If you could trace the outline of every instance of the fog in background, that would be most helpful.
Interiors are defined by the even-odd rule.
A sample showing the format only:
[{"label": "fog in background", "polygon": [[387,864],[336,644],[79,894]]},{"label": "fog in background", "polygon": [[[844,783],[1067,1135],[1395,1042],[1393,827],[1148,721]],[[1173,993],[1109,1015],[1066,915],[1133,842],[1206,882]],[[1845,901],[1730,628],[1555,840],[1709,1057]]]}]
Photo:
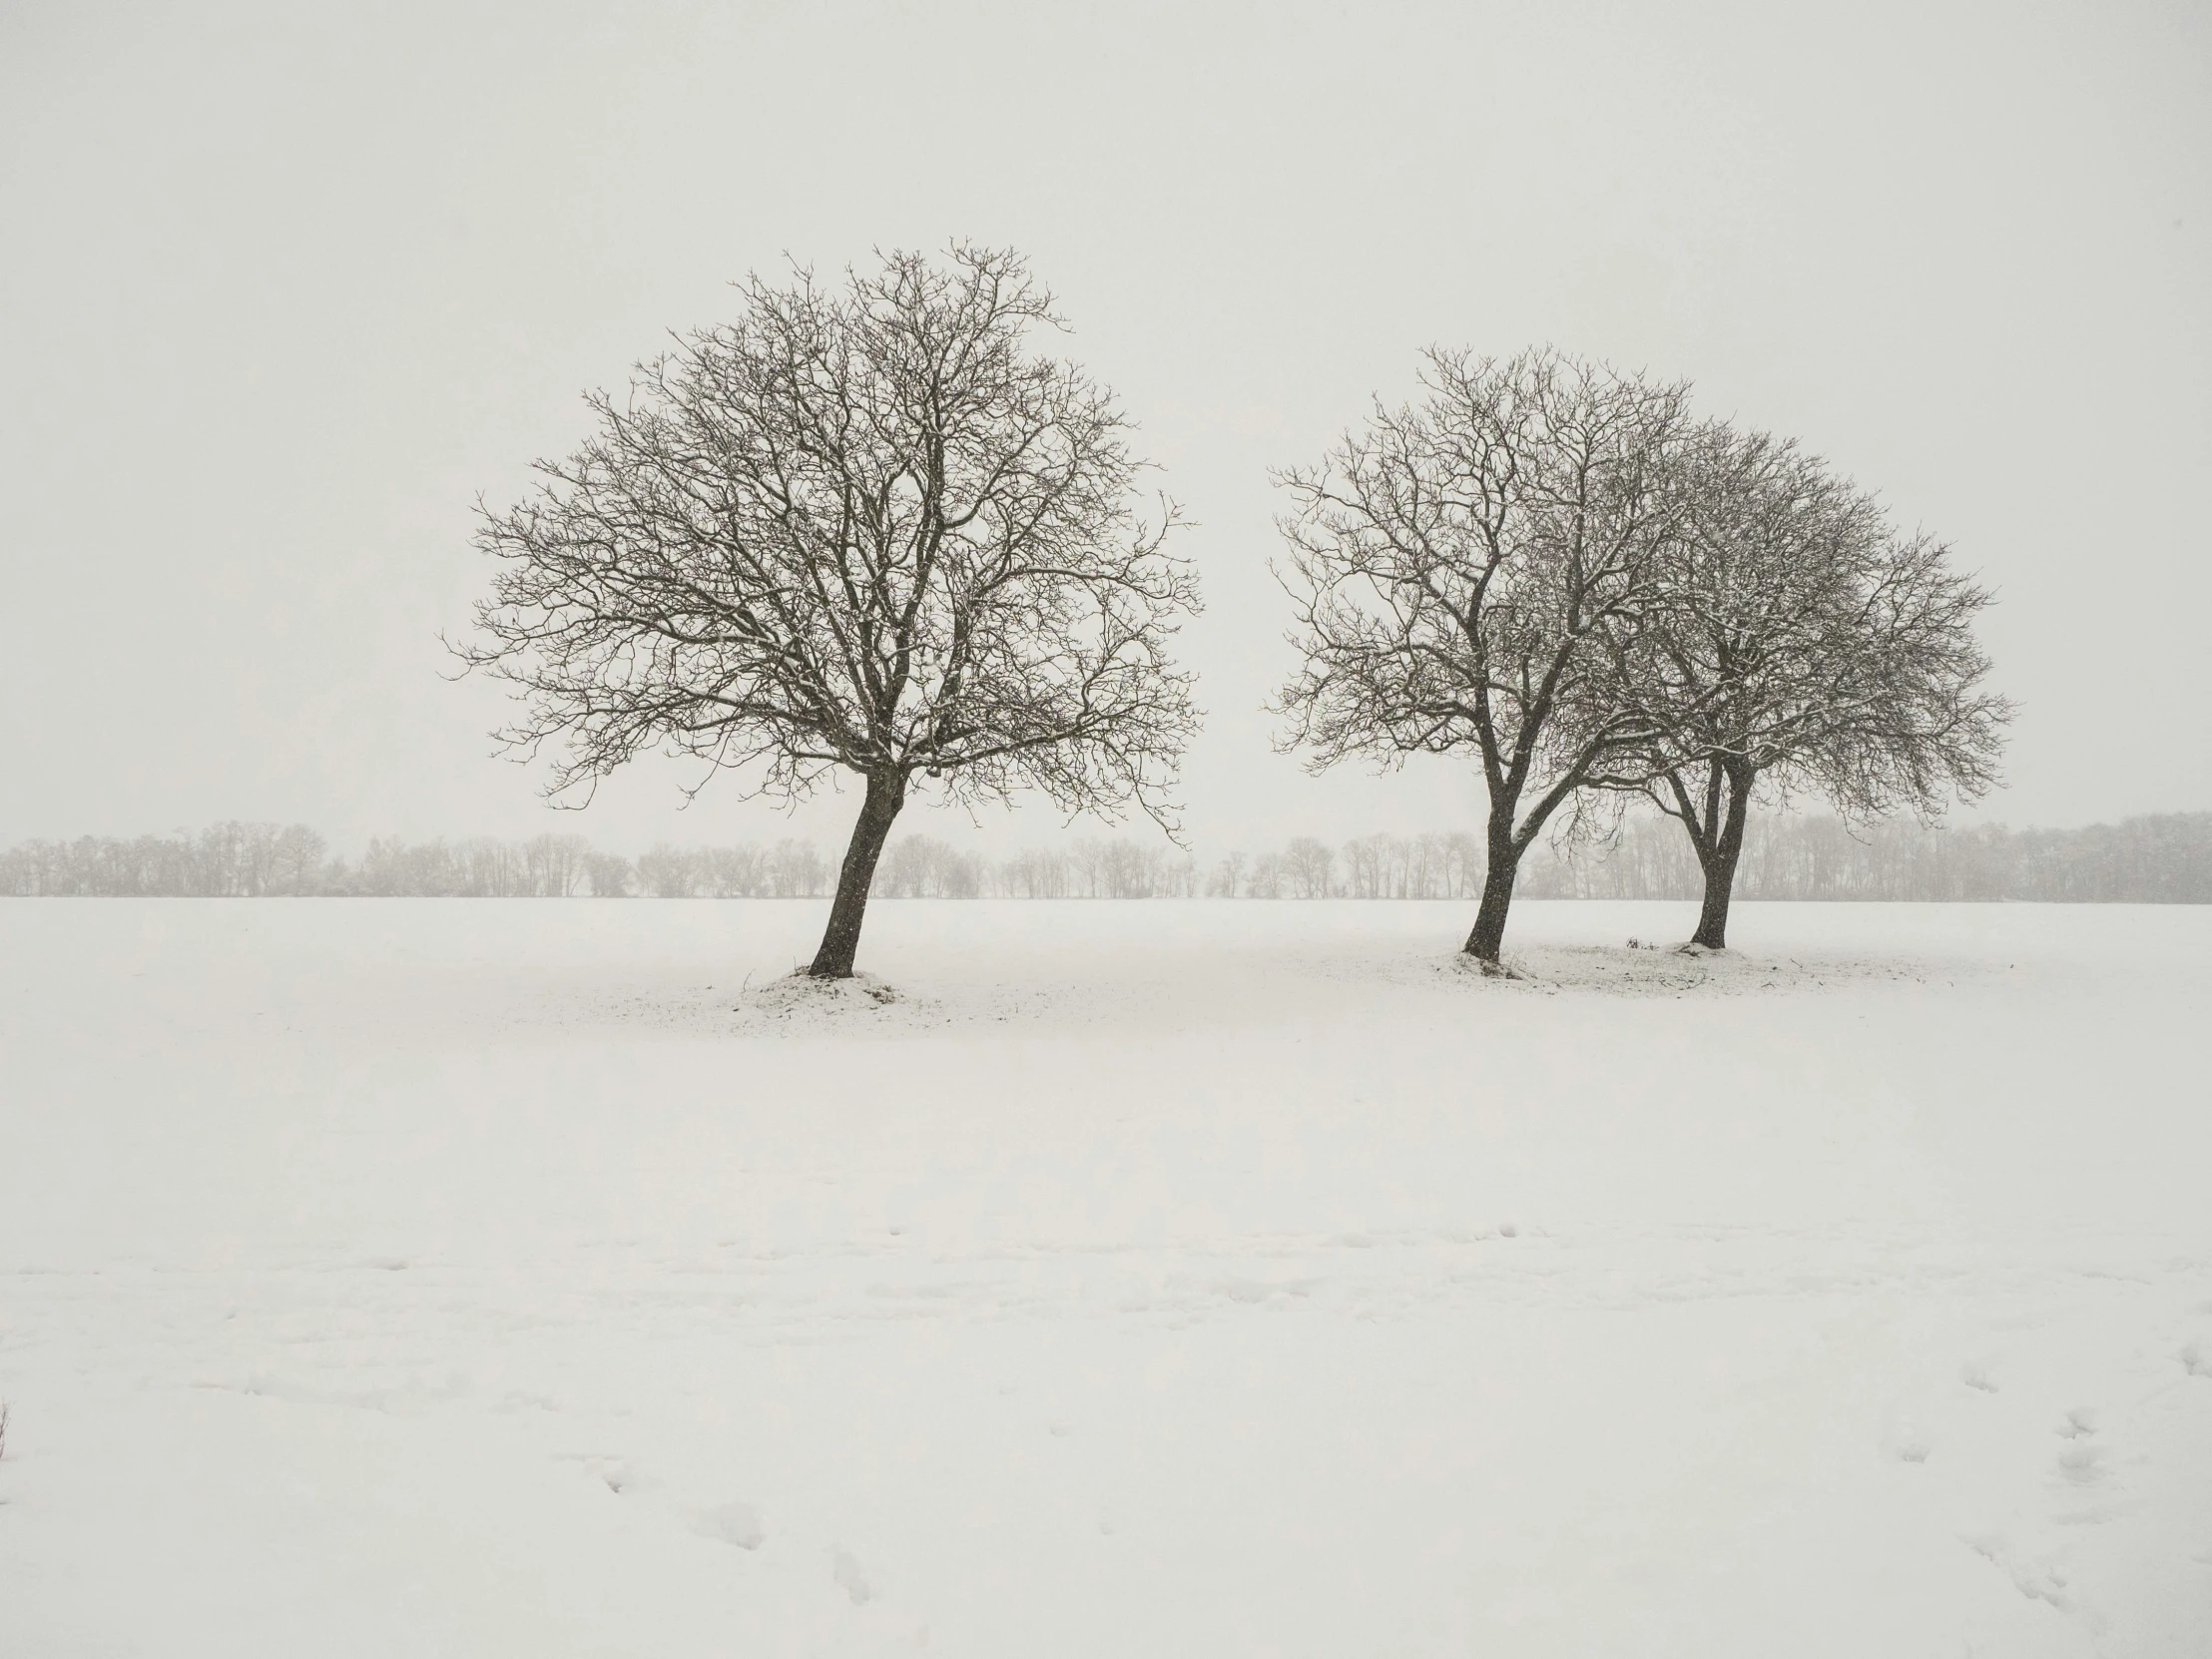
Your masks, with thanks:
[{"label": "fog in background", "polygon": [[[461,631],[487,573],[469,545],[472,499],[511,500],[533,456],[569,449],[587,429],[581,389],[616,385],[669,331],[731,315],[729,280],[795,257],[830,274],[875,248],[971,240],[1025,251],[1074,325],[1063,349],[1117,389],[1189,516],[1210,610],[1184,637],[1211,718],[1184,771],[1188,826],[1201,848],[1476,822],[1472,760],[1306,780],[1260,706],[1288,669],[1267,467],[1315,457],[1376,393],[1400,398],[1431,341],[1502,353],[1539,340],[1696,381],[1702,409],[1797,435],[1954,547],[2000,594],[1983,636],[2020,714],[2003,792],[1979,816],[2045,826],[2212,806],[2212,749],[2202,731],[2212,405],[2212,12],[2201,6],[1846,7],[1809,19],[1758,7],[466,6],[149,7],[10,3],[0,25],[0,838],[131,833],[235,818],[313,822],[342,846],[370,836],[581,831],[610,846],[803,832],[839,845],[855,798],[823,801],[790,825],[721,783],[679,815],[688,768],[641,762],[580,818],[554,818],[535,796],[544,774],[486,759],[506,699],[491,683],[447,684],[438,630]],[[1049,836],[1059,820],[1041,803],[985,826],[1001,843]],[[900,828],[944,835],[961,823],[911,812]]]}]

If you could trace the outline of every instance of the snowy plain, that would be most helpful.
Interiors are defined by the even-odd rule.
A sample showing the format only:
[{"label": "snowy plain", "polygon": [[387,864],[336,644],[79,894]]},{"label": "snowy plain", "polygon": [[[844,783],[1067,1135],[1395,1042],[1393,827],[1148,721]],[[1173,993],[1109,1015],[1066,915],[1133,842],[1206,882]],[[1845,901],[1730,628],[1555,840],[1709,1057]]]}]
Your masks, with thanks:
[{"label": "snowy plain", "polygon": [[1623,944],[1687,933],[1689,905],[1520,904],[1512,928],[1530,979],[1487,981],[1453,965],[1469,906],[1407,903],[876,903],[861,959],[894,993],[795,997],[775,980],[811,951],[824,908],[814,902],[0,901],[0,1654],[35,1659],[221,1655],[2201,1655],[2212,1651],[2212,1100],[2200,1044],[2212,998],[2212,910],[2122,907],[1739,905],[1733,957],[1705,965]]}]

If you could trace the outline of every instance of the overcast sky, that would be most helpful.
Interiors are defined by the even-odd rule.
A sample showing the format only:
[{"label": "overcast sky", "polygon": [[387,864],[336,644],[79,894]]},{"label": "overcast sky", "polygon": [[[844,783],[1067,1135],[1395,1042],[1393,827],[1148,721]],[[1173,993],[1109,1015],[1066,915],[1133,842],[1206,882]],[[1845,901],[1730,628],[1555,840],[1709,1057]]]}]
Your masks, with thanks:
[{"label": "overcast sky", "polygon": [[[0,1],[0,838],[158,830],[230,817],[310,821],[346,849],[365,835],[580,830],[613,847],[782,832],[775,817],[708,793],[683,815],[676,766],[641,763],[580,818],[552,820],[531,771],[488,758],[499,688],[446,682],[438,631],[460,629],[486,574],[468,542],[473,498],[510,499],[533,456],[568,449],[584,432],[583,388],[616,385],[670,330],[729,316],[732,278],[797,258],[824,270],[960,237],[1026,252],[1075,327],[1063,348],[1117,389],[1190,517],[1210,610],[1184,637],[1211,718],[1184,771],[1189,825],[1201,848],[1478,822],[1472,765],[1309,779],[1272,749],[1264,700],[1287,670],[1267,468],[1314,456],[1378,394],[1403,396],[1427,343],[1502,353],[1539,341],[1694,381],[1702,408],[1801,438],[1955,549],[2001,596],[1984,636],[2021,713],[1993,820],[2056,825],[2212,805],[2205,634],[2212,589],[2212,12],[2202,5],[1834,7],[1788,20],[1773,6],[101,6]],[[1039,804],[991,834],[1041,839],[1058,822]],[[849,800],[803,815],[804,832],[841,838]]]}]

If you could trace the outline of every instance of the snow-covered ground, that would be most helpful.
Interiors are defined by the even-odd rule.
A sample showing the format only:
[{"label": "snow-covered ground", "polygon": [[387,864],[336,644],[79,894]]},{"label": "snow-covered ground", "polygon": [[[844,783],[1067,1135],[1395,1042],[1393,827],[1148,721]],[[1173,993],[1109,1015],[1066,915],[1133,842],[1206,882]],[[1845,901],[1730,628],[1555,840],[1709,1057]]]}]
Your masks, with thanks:
[{"label": "snow-covered ground", "polygon": [[1466,905],[878,903],[862,955],[892,994],[796,995],[773,980],[813,947],[817,903],[0,901],[0,1395],[12,1410],[0,1475],[0,1655],[79,1656],[956,1654],[982,1656],[2181,1655],[2212,1653],[2212,1098],[2200,1047],[2212,998],[2212,911],[2176,908],[1740,906],[1737,959],[1703,963],[1623,944],[1687,931],[1687,905],[1522,904],[1513,919],[1526,980],[1488,981],[1452,965]]}]

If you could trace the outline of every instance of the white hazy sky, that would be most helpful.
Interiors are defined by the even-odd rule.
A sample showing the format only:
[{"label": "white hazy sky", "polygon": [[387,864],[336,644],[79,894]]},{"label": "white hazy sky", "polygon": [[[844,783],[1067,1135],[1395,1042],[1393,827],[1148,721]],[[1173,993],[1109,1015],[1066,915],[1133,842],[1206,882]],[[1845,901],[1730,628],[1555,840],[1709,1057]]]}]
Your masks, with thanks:
[{"label": "white hazy sky", "polygon": [[[1189,825],[1201,847],[1474,823],[1479,795],[1471,766],[1310,780],[1272,749],[1262,702],[1287,669],[1267,467],[1313,456],[1378,393],[1402,395],[1428,342],[1502,353],[1539,340],[1695,381],[1703,408],[1801,437],[1956,549],[2001,595],[1985,637],[2022,711],[1995,820],[2052,824],[2212,806],[2203,645],[2212,589],[2212,12],[2200,5],[1733,6],[374,5],[128,7],[4,0],[0,42],[0,837],[157,830],[229,817],[311,821],[346,848],[365,835],[580,830],[611,846],[787,831],[715,793],[681,816],[673,765],[640,764],[580,819],[550,820],[530,771],[487,758],[498,688],[445,682],[437,631],[459,629],[484,574],[469,546],[471,500],[512,496],[530,460],[581,436],[583,387],[616,384],[669,330],[729,315],[732,278],[792,256],[825,269],[958,237],[1024,250],[1076,328],[1065,348],[1118,390],[1189,514],[1211,608],[1185,637],[1211,719],[1185,770]],[[991,833],[1041,838],[1058,821],[1035,805]],[[848,802],[803,814],[803,832],[841,837]]]}]

